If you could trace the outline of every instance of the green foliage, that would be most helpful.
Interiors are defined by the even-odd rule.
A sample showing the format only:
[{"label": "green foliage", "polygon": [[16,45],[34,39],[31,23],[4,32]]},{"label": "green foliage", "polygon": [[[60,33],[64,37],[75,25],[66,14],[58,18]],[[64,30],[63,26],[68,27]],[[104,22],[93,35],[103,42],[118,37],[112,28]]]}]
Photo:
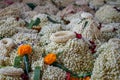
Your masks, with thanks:
[{"label": "green foliage", "polygon": [[16,56],[14,60],[14,67],[19,68],[21,68],[21,63],[23,60],[23,58],[19,56]]},{"label": "green foliage", "polygon": [[41,76],[41,68],[38,66],[36,66],[34,72],[34,80],[40,80]]},{"label": "green foliage", "polygon": [[33,11],[34,9],[37,5],[33,3],[27,3],[28,7],[29,6]]},{"label": "green foliage", "polygon": [[38,18],[34,21],[35,20],[30,20],[32,21],[28,24],[28,28],[30,28],[30,29],[34,26],[38,26],[40,22],[41,22],[39,18]]}]

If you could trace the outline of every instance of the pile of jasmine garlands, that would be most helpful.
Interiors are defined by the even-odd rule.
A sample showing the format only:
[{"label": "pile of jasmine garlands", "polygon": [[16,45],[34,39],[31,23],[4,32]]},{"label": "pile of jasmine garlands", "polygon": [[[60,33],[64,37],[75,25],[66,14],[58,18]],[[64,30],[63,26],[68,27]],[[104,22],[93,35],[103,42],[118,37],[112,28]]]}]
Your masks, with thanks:
[{"label": "pile of jasmine garlands", "polygon": [[1,0],[0,3],[0,80],[120,80],[120,0]]}]

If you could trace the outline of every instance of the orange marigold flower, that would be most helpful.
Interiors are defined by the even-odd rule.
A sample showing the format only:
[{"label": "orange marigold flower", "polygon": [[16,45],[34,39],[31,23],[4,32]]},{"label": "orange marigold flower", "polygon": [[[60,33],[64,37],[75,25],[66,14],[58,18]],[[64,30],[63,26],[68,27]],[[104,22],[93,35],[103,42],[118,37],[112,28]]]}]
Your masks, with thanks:
[{"label": "orange marigold flower", "polygon": [[44,58],[44,62],[49,65],[56,61],[57,57],[56,54],[52,53],[47,54]]},{"label": "orange marigold flower", "polygon": [[85,77],[85,80],[90,80],[90,77]]},{"label": "orange marigold flower", "polygon": [[29,54],[33,51],[32,50],[31,46],[27,44],[22,44],[24,45],[20,45],[18,48],[18,55],[20,56],[24,56],[25,54]]},{"label": "orange marigold flower", "polygon": [[77,78],[71,77],[70,80],[80,80]]}]

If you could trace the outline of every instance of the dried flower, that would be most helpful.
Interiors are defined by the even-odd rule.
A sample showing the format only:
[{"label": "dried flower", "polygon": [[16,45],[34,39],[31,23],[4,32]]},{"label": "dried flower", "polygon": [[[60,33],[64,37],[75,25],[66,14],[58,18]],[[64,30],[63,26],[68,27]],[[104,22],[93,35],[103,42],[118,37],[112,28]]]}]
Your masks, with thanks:
[{"label": "dried flower", "polygon": [[119,12],[120,12],[120,9],[116,8],[118,7],[112,7],[115,9]]},{"label": "dried flower", "polygon": [[49,65],[56,61],[56,57],[57,58],[56,54],[52,53],[50,53],[46,55],[44,59],[44,62]]},{"label": "dried flower", "polygon": [[77,33],[78,32],[73,32],[76,34],[76,38],[81,39],[82,37],[82,35]]},{"label": "dried flower", "polygon": [[67,72],[66,75],[66,80],[70,80],[70,73]]},{"label": "dried flower", "polygon": [[21,76],[22,80],[29,80],[29,78],[27,74],[23,73]]},{"label": "dried flower", "polygon": [[18,17],[16,17],[16,21],[19,21],[20,18]]},{"label": "dried flower", "polygon": [[14,2],[11,0],[6,0],[3,2],[9,5],[13,4]]},{"label": "dried flower", "polygon": [[119,29],[113,28],[112,32],[114,32]]},{"label": "dried flower", "polygon": [[102,27],[102,23],[99,23],[98,29],[100,30]]},{"label": "dried flower", "polygon": [[32,51],[32,49],[30,45],[24,44],[22,46],[21,44],[18,48],[18,55],[20,56],[24,56],[26,54],[30,54]]},{"label": "dried flower", "polygon": [[95,53],[96,51],[95,50],[96,46],[94,42],[92,41],[88,41],[92,44],[91,45],[90,47],[91,53]]}]

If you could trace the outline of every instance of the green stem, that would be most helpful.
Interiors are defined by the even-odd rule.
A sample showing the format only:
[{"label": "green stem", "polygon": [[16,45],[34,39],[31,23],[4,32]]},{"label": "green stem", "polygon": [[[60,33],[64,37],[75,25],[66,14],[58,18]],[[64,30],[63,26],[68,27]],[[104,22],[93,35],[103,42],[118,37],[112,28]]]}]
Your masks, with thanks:
[{"label": "green stem", "polygon": [[28,55],[24,55],[23,60],[24,58],[25,70],[27,74],[28,74],[30,70],[30,67]]},{"label": "green stem", "polygon": [[62,22],[56,22],[58,21],[54,20],[49,16],[47,16],[48,20],[53,23],[57,23],[60,24]]},{"label": "green stem", "polygon": [[34,80],[40,80],[41,76],[41,70],[39,66],[36,66],[34,72]]},{"label": "green stem", "polygon": [[72,72],[72,71],[60,64],[56,62],[55,61],[52,65],[60,68],[61,69],[62,69],[67,72],[68,72],[73,76],[77,78],[83,78],[89,76],[91,76],[92,73],[79,74],[76,74]]}]

